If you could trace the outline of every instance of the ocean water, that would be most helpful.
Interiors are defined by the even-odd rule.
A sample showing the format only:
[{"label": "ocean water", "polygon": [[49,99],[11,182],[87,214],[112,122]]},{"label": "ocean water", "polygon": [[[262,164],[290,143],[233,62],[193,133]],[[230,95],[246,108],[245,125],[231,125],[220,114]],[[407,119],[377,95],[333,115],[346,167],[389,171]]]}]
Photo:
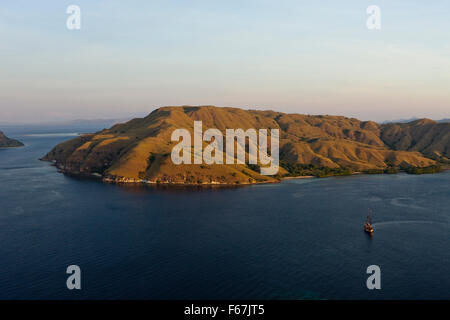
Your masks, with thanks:
[{"label": "ocean water", "polygon": [[[365,175],[319,179],[288,180],[282,183],[233,188],[130,187],[104,184],[98,181],[78,179],[64,176],[48,163],[37,160],[57,144],[74,136],[70,133],[26,135],[18,130],[5,130],[7,134],[24,142],[25,148],[0,150],[0,299],[450,299],[450,172],[431,175]],[[82,289],[70,291],[66,287],[66,267],[73,264],[81,267]],[[366,267],[374,264],[381,267],[381,290],[368,290],[366,286]],[[373,210],[374,236],[370,237],[361,230],[369,207]]]}]

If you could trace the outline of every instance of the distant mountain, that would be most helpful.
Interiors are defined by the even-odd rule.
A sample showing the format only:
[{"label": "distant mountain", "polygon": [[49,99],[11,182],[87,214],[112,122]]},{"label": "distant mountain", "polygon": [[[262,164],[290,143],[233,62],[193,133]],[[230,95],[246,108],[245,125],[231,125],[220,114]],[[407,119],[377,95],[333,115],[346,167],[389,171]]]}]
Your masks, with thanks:
[{"label": "distant mountain", "polygon": [[415,117],[411,117],[413,118],[406,119],[402,119],[388,120],[382,121],[381,124],[398,123],[406,123],[411,122],[417,120],[419,120],[419,118]]},{"label": "distant mountain", "polygon": [[[245,110],[234,108],[221,108],[212,106],[184,107],[163,107],[154,111],[144,118],[138,118],[92,134],[83,135],[58,145],[45,156],[43,160],[53,161],[60,170],[66,173],[77,175],[92,175],[101,176],[104,180],[123,182],[135,182],[139,181],[169,183],[208,184],[212,183],[239,184],[274,181],[285,175],[303,175],[312,174],[318,176],[349,173],[354,171],[383,170],[390,167],[412,166],[424,167],[436,164],[433,160],[424,156],[420,152],[401,151],[409,148],[404,144],[395,144],[396,140],[389,133],[391,129],[370,121],[362,121],[341,116],[314,116],[267,111]],[[217,128],[224,134],[226,129],[280,129],[280,158],[282,166],[277,177],[261,176],[257,167],[249,165],[176,165],[171,162],[170,154],[175,142],[171,142],[171,133],[178,128],[186,128],[193,131],[193,120],[203,120],[203,128]],[[399,150],[393,150],[385,142],[384,138]]]},{"label": "distant mountain", "polygon": [[24,144],[19,141],[6,137],[3,132],[0,131],[0,148],[18,147],[23,146],[23,145]]},{"label": "distant mountain", "polygon": [[125,122],[130,120],[133,118],[112,118],[110,119],[79,119],[64,121],[56,121],[48,122],[47,125],[52,126],[66,126],[82,128],[83,127],[89,128],[96,127],[109,127],[115,124]]},{"label": "distant mountain", "polygon": [[[413,117],[409,119],[404,119],[390,120],[386,120],[381,122],[380,124],[400,123],[407,123],[412,122],[418,120],[422,119],[421,118]],[[445,118],[445,119],[436,120],[434,121],[441,122],[450,122],[450,119]]]},{"label": "distant mountain", "polygon": [[380,137],[386,145],[396,150],[416,151],[420,152],[426,156],[435,159],[450,158],[450,123],[446,122],[438,122],[428,119],[422,119],[406,123],[395,123],[382,125],[381,128]]},{"label": "distant mountain", "polygon": [[83,120],[84,119],[67,121],[56,121],[37,123],[3,123],[5,124],[0,123],[0,127],[8,130],[8,132],[20,134],[31,134],[54,133],[89,133],[98,131],[112,126],[112,125],[130,120],[132,118],[124,118],[120,119],[105,119]]}]

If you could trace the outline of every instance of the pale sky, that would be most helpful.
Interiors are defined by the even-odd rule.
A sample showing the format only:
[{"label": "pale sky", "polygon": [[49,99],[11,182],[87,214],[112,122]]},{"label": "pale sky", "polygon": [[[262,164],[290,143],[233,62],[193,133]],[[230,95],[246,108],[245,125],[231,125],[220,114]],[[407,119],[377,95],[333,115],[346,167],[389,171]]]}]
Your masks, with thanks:
[{"label": "pale sky", "polygon": [[[336,114],[377,121],[415,117],[450,118],[450,2],[446,0],[423,1],[415,0],[330,0],[176,1],[57,0],[46,1],[1,0],[0,8],[0,122],[41,122],[76,119],[119,118],[147,114],[157,107],[168,105],[217,105],[311,114]],[[81,30],[66,29],[67,7],[73,3],[81,8]],[[378,5],[381,10],[381,30],[369,30],[366,26],[368,5]]]}]

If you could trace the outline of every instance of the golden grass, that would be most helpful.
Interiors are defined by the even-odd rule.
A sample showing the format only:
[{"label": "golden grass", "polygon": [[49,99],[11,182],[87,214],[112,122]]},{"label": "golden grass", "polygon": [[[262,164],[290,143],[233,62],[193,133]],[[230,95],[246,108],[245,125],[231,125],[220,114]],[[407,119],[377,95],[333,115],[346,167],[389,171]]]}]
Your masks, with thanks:
[{"label": "golden grass", "polygon": [[89,141],[87,142],[86,142],[77,148],[75,151],[80,151],[88,149],[91,145],[92,143],[93,142]]},{"label": "golden grass", "polygon": [[[225,129],[280,129],[280,159],[289,162],[334,168],[347,167],[357,170],[373,169],[386,167],[386,158],[395,165],[406,164],[417,166],[426,166],[436,163],[418,152],[398,151],[390,149],[390,142],[399,140],[397,147],[414,149],[410,136],[414,126],[423,137],[422,141],[437,147],[434,151],[440,154],[448,153],[448,127],[443,126],[436,129],[433,123],[427,122],[413,126],[389,126],[385,127],[373,122],[362,122],[356,119],[339,116],[316,116],[282,113],[270,111],[245,110],[234,108],[220,108],[211,106],[195,107],[185,106],[181,107],[164,107],[156,110],[146,117],[119,124],[93,135],[85,135],[56,146],[45,158],[89,171],[102,170],[108,176],[135,179],[145,179],[167,183],[236,183],[240,184],[267,181],[275,181],[273,177],[262,176],[244,165],[174,165],[170,159],[170,152],[175,143],[170,141],[171,133],[178,128],[185,128],[192,131],[194,120],[202,120],[204,131],[209,128],[217,128],[225,134]],[[420,149],[431,152],[425,143],[419,142]],[[286,172],[281,168],[280,175]]]},{"label": "golden grass", "polygon": [[120,140],[128,140],[131,138],[127,137],[117,137],[113,138],[107,138],[99,143],[97,146],[98,147],[103,147],[115,142],[119,141]]}]

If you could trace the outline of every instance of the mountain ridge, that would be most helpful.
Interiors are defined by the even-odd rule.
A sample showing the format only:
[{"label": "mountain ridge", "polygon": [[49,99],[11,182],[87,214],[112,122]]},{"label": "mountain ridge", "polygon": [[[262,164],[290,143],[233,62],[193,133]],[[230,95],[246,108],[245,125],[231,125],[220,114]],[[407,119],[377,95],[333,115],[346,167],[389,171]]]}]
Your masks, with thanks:
[{"label": "mountain ridge", "polygon": [[[406,144],[399,145],[392,149],[393,141],[388,139],[389,146],[382,138],[391,136],[384,126],[372,121],[361,121],[357,119],[340,116],[290,114],[268,110],[244,110],[239,108],[207,106],[169,106],[156,109],[144,118],[136,118],[124,123],[118,124],[93,134],[89,134],[58,144],[42,160],[53,161],[62,172],[77,175],[93,175],[101,177],[106,181],[181,184],[243,184],[278,181],[281,177],[292,175],[301,166],[301,174],[325,172],[332,175],[358,171],[385,170],[391,167],[429,167],[437,164],[436,160],[426,156],[417,150],[401,150]],[[201,120],[205,128],[216,128],[223,132],[227,129],[280,129],[280,159],[282,164],[278,176],[274,177],[260,175],[256,167],[249,165],[174,165],[170,159],[171,148],[177,143],[171,141],[171,133],[178,128],[185,128],[192,131],[194,120]],[[288,171],[295,167],[295,171]]]}]

